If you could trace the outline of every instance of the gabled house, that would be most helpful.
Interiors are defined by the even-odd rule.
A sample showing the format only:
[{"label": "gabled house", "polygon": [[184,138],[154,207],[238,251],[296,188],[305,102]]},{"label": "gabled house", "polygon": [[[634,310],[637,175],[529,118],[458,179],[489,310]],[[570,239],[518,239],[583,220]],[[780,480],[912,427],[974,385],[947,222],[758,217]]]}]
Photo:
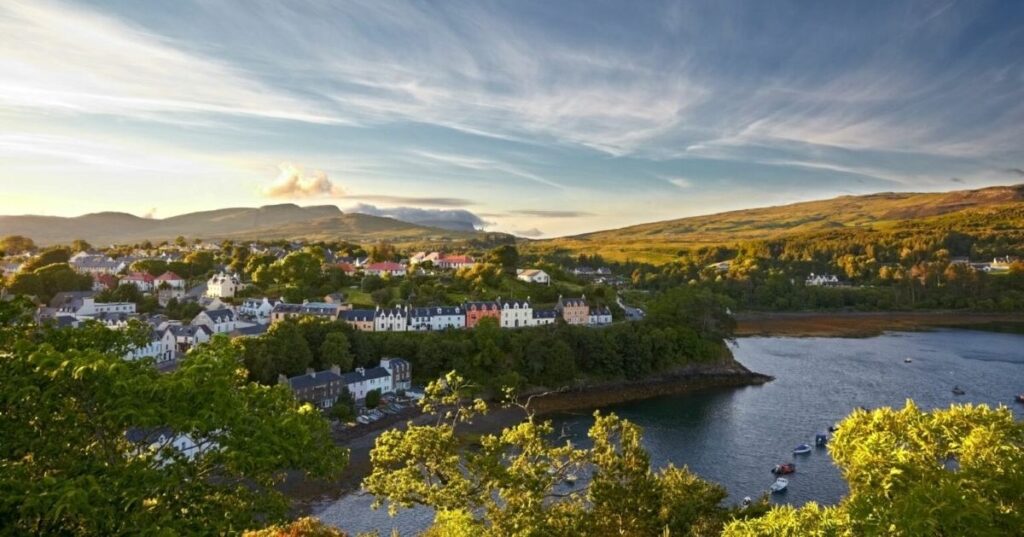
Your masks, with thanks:
[{"label": "gabled house", "polygon": [[242,285],[236,274],[222,272],[215,275],[208,280],[206,288],[206,296],[213,298],[229,298],[233,297]]},{"label": "gabled house", "polygon": [[534,309],[532,312],[531,326],[539,326],[553,324],[559,316],[557,311],[553,310],[544,310]]},{"label": "gabled house", "polygon": [[585,325],[589,323],[589,306],[584,295],[582,298],[565,298],[560,296],[555,308],[566,323],[574,325]]},{"label": "gabled house", "polygon": [[93,282],[92,289],[96,292],[116,289],[120,283],[118,277],[112,274],[103,273],[93,275]]},{"label": "gabled house", "polygon": [[120,283],[134,285],[140,292],[150,292],[154,290],[155,286],[155,279],[151,274],[143,272],[133,272],[122,278]]},{"label": "gabled house", "polygon": [[254,322],[262,324],[266,324],[270,323],[273,307],[281,301],[264,297],[262,298],[246,298],[238,309],[238,312],[241,317]]},{"label": "gabled house", "polygon": [[475,302],[468,302],[464,304],[464,308],[466,316],[466,328],[474,328],[483,318],[493,318],[500,324],[501,309],[499,304],[494,301],[477,301]]},{"label": "gabled house", "polygon": [[525,300],[503,300],[499,298],[498,303],[501,309],[499,319],[499,324],[501,328],[520,328],[532,325],[533,313],[533,309],[529,302],[529,297]]},{"label": "gabled house", "polygon": [[235,330],[236,326],[236,320],[234,312],[230,309],[224,308],[223,309],[207,310],[201,312],[189,323],[193,326],[206,326],[214,334],[229,333]]},{"label": "gabled house", "polygon": [[103,255],[96,255],[84,254],[80,252],[70,259],[69,263],[73,270],[79,273],[95,275],[102,274],[116,274],[126,270],[129,265],[123,260],[115,260]]},{"label": "gabled house", "polygon": [[475,265],[475,261],[471,256],[465,255],[459,255],[449,256],[445,255],[440,257],[437,261],[434,262],[434,265],[441,269],[456,270],[471,267]]},{"label": "gabled house", "polygon": [[400,358],[382,358],[380,361],[380,366],[388,371],[391,375],[392,389],[396,391],[411,389],[411,365],[407,360]]},{"label": "gabled house", "polygon": [[174,335],[170,330],[153,330],[149,341],[146,346],[133,349],[126,354],[125,359],[130,361],[148,357],[155,359],[156,363],[162,363],[172,360],[176,352],[176,340]]},{"label": "gabled house", "polygon": [[186,287],[187,281],[173,272],[168,271],[155,278],[154,284],[158,289],[165,285],[172,289],[184,290]]},{"label": "gabled house", "polygon": [[374,319],[374,332],[403,332],[407,330],[408,315],[408,311],[405,307],[383,308],[378,306],[375,312]]},{"label": "gabled house", "polygon": [[517,271],[517,279],[524,282],[541,284],[550,285],[550,276],[545,271],[538,269],[521,269]]},{"label": "gabled house", "polygon": [[180,353],[186,353],[193,348],[203,343],[209,342],[213,335],[212,331],[205,325],[194,325],[168,324],[166,328],[175,336],[176,351]]},{"label": "gabled house", "polygon": [[816,286],[831,287],[840,286],[842,283],[836,275],[830,274],[818,274],[812,273],[805,279],[805,286]]},{"label": "gabled house", "polygon": [[594,307],[589,309],[589,319],[588,324],[592,326],[600,326],[612,324],[612,317],[611,310],[607,307]]}]

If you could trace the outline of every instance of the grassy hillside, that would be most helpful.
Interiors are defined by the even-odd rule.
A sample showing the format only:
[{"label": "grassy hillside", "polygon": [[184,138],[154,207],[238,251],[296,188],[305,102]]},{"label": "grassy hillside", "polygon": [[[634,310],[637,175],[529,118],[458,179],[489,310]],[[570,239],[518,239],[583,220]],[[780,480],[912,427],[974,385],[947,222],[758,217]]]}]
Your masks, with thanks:
[{"label": "grassy hillside", "polygon": [[21,235],[31,237],[37,244],[46,245],[82,239],[101,246],[117,243],[135,243],[147,240],[154,241],[171,240],[178,236],[208,240],[234,239],[238,240],[265,239],[346,240],[356,242],[385,240],[401,244],[412,243],[419,244],[477,240],[482,241],[507,240],[507,236],[473,231],[453,231],[407,223],[389,218],[357,214],[344,214],[335,206],[300,207],[291,203],[253,208],[231,208],[191,213],[163,219],[147,219],[124,213],[96,213],[71,218],[27,215],[23,216],[0,216],[0,236]]},{"label": "grassy hillside", "polygon": [[772,239],[840,230],[861,229],[887,230],[937,226],[954,231],[981,230],[1024,230],[1024,185],[942,193],[884,193],[861,196],[844,196],[832,199],[737,211],[658,222],[530,243],[525,249],[540,251],[560,250],[572,253],[597,253],[608,259],[623,261],[627,259],[659,263],[674,259],[679,251],[704,246],[730,245],[749,240]]}]

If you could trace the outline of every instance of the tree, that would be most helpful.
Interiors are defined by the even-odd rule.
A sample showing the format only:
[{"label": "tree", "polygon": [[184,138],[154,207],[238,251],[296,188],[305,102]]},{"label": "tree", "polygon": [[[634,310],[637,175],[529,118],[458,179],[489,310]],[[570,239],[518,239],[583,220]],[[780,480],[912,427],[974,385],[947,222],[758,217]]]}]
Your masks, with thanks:
[{"label": "tree", "polygon": [[787,507],[774,508],[765,518],[731,523],[724,534],[729,537],[782,535],[1017,535],[1024,526],[1024,424],[1017,422],[1009,409],[967,405],[925,412],[909,401],[903,409],[884,408],[872,411],[856,411],[842,422],[828,449],[849,485],[849,494],[835,508],[822,508],[812,503],[798,509]]},{"label": "tree", "polygon": [[21,268],[21,272],[30,272],[42,267],[54,264],[58,264],[67,263],[70,258],[70,252],[67,248],[61,247],[53,247],[42,251],[37,255],[25,263]]},{"label": "tree", "polygon": [[[648,457],[641,444],[639,427],[613,416],[595,415],[595,423],[590,432],[593,448],[580,448],[553,440],[551,422],[540,422],[528,413],[525,422],[479,439],[479,450],[463,451],[456,430],[486,408],[482,401],[467,402],[474,388],[453,372],[427,387],[422,409],[436,416],[435,424],[419,425],[410,422],[405,430],[390,430],[382,433],[371,453],[373,468],[363,485],[378,498],[376,506],[387,502],[389,511],[414,505],[428,505],[436,510],[435,524],[426,535],[660,535],[664,531],[676,535],[714,535],[720,530],[730,511],[718,505],[726,496],[721,487],[701,481],[685,469],[668,468],[657,474],[651,470]],[[589,482],[575,484],[575,476],[591,475]],[[568,478],[573,483],[568,494],[562,489]]]},{"label": "tree", "polygon": [[86,241],[82,239],[77,239],[71,242],[71,251],[75,253],[88,251],[92,249],[92,245]]},{"label": "tree", "polygon": [[328,333],[320,349],[320,358],[323,366],[336,365],[343,371],[349,371],[353,366],[353,357],[350,350],[350,345],[348,339],[343,332],[339,331]]},{"label": "tree", "polygon": [[[316,477],[332,477],[344,463],[347,453],[333,446],[326,422],[310,406],[297,404],[287,389],[250,384],[237,374],[237,355],[224,338],[189,354],[175,371],[159,374],[148,360],[125,362],[119,353],[127,342],[118,332],[101,327],[37,332],[7,306],[0,307],[0,367],[5,373],[0,387],[0,487],[0,519],[10,534],[85,535],[165,534],[229,534],[282,521],[288,512],[289,501],[276,489],[286,470],[296,469]],[[185,434],[196,446],[186,453],[170,443]]]},{"label": "tree", "polygon": [[490,251],[487,256],[487,263],[496,265],[501,267],[503,272],[508,275],[515,276],[519,260],[519,254],[515,245],[504,245]]},{"label": "tree", "polygon": [[289,523],[285,524],[274,525],[263,529],[247,531],[243,533],[243,537],[347,537],[346,533],[325,524],[318,519],[311,517],[303,517]]},{"label": "tree", "polygon": [[367,392],[365,398],[364,405],[365,403],[366,408],[373,409],[377,407],[380,403],[381,393],[379,389],[372,389]]},{"label": "tree", "polygon": [[8,255],[17,255],[26,253],[34,250],[36,246],[30,238],[18,235],[9,235],[0,240],[0,250]]}]

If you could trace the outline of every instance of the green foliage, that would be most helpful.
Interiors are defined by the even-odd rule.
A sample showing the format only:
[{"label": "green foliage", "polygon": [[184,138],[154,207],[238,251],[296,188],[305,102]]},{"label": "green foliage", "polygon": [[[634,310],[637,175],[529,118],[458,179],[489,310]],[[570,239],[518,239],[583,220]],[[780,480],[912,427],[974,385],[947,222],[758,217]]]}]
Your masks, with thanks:
[{"label": "green foliage", "polygon": [[8,293],[35,296],[44,301],[49,301],[57,292],[88,290],[92,285],[92,278],[88,275],[76,273],[67,263],[56,263],[38,267],[30,272],[23,269],[22,271],[12,277],[7,287]]},{"label": "green foliage", "polygon": [[58,264],[67,264],[70,258],[70,250],[63,247],[51,247],[40,252],[25,263],[21,268],[21,272],[32,272],[38,269],[49,265]]},{"label": "green foliage", "polygon": [[157,259],[146,259],[137,261],[131,265],[130,270],[138,272],[144,272],[154,276],[158,276],[168,271],[168,263],[165,261]]},{"label": "green foliage", "polygon": [[29,252],[35,249],[35,245],[31,238],[18,235],[10,235],[0,239],[0,251],[8,255],[17,255]]},{"label": "green foliage", "polygon": [[[129,343],[130,333],[89,326],[82,329],[38,330],[22,321],[16,306],[0,303],[0,368],[5,374],[0,387],[0,477],[2,534],[89,535],[161,535],[234,533],[284,519],[289,503],[276,488],[286,470],[299,470],[321,478],[335,475],[345,460],[345,453],[333,447],[326,422],[309,406],[299,406],[286,389],[248,384],[237,368],[237,354],[223,338],[190,354],[177,370],[161,375],[147,360],[125,362],[119,354]],[[188,455],[167,444],[151,445],[162,430],[188,435],[198,447]],[[129,438],[144,437],[138,444]]]},{"label": "green foliage", "polygon": [[353,358],[348,340],[344,332],[340,331],[329,332],[325,337],[323,343],[320,347],[320,362],[324,365],[336,365],[343,371],[351,370],[353,366]]},{"label": "green foliage", "polygon": [[[388,430],[380,436],[371,454],[373,468],[363,485],[393,512],[402,507],[424,504],[437,510],[436,522],[426,535],[660,535],[664,530],[674,535],[717,535],[729,512],[718,505],[726,494],[722,488],[700,480],[685,469],[670,468],[658,473],[652,472],[636,426],[617,417],[595,414],[596,421],[589,433],[594,447],[582,449],[553,441],[551,422],[539,422],[530,416],[520,424],[504,429],[500,434],[480,437],[478,450],[462,450],[456,429],[485,408],[480,401],[468,403],[463,392],[467,385],[459,376],[452,374],[430,386],[423,411],[438,413],[435,425],[410,425],[404,430]],[[588,482],[576,484],[576,478],[590,475]]]},{"label": "green foliage", "polygon": [[508,275],[515,276],[519,261],[519,254],[517,248],[513,245],[504,245],[490,251],[487,256],[486,263],[498,266]]},{"label": "green foliage", "polygon": [[786,507],[774,508],[765,518],[732,523],[724,534],[729,537],[765,535],[889,535],[897,536],[948,535],[996,536],[1019,535],[1024,525],[1024,424],[1015,421],[1010,409],[966,405],[928,412],[922,411],[909,401],[903,409],[884,408],[870,412],[857,410],[843,422],[828,448],[849,485],[850,493],[836,507],[823,509],[811,503],[799,509]]},{"label": "green foliage", "polygon": [[379,405],[381,397],[381,393],[379,389],[372,389],[366,393],[364,403],[367,409],[374,409]]}]

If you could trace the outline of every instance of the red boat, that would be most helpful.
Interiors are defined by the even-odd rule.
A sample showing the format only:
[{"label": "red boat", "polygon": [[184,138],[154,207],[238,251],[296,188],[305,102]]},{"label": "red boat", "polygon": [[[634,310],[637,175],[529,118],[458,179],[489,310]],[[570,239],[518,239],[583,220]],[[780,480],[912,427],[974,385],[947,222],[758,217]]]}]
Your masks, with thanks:
[{"label": "red boat", "polygon": [[783,464],[778,464],[771,470],[773,474],[780,475],[790,474],[795,472],[796,470],[795,464],[791,463],[787,463]]}]

